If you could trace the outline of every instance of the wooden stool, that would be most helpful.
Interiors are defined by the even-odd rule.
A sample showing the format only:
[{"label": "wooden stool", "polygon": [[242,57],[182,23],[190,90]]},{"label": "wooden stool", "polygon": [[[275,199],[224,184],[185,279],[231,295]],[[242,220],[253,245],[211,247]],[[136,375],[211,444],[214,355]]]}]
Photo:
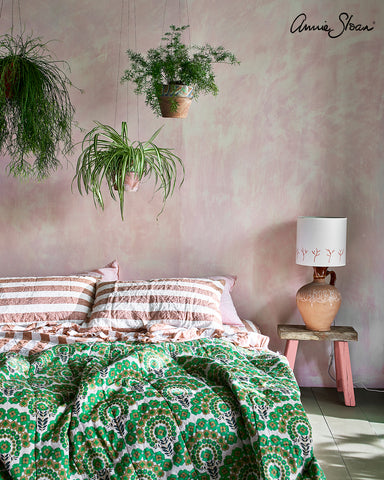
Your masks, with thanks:
[{"label": "wooden stool", "polygon": [[336,379],[337,391],[343,392],[344,398],[344,402],[346,406],[355,406],[355,400],[350,359],[348,341],[358,341],[358,335],[353,327],[343,326],[335,326],[331,327],[330,331],[316,331],[308,330],[305,326],[297,325],[278,325],[278,334],[281,339],[286,339],[287,341],[284,353],[292,370],[294,369],[295,360],[299,341],[302,340],[318,340],[316,341],[329,340],[334,341],[335,361]]}]

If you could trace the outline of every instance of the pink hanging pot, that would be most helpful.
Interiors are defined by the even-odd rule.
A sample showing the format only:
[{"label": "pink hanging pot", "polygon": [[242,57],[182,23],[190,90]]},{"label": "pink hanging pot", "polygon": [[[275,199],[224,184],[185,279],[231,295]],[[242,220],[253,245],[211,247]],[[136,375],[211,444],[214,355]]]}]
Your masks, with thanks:
[{"label": "pink hanging pot", "polygon": [[[141,181],[139,175],[135,172],[127,172],[125,177],[124,184],[124,190],[126,191],[133,192],[137,192]],[[114,190],[118,190],[117,184],[115,182],[114,186]]]},{"label": "pink hanging pot", "polygon": [[140,179],[139,175],[135,172],[128,172],[126,175],[124,183],[125,189],[127,191],[134,192],[138,191],[138,190],[140,183]]}]

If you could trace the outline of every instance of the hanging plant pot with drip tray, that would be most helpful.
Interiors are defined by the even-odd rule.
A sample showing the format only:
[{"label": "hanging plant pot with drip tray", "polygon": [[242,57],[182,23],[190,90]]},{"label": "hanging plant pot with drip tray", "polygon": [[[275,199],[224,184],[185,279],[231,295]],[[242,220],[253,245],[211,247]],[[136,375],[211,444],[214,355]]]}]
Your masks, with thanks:
[{"label": "hanging plant pot with drip tray", "polygon": [[146,57],[140,53],[130,50],[126,51],[131,65],[125,72],[122,81],[131,81],[136,85],[134,91],[138,95],[145,94],[145,101],[157,116],[180,118],[186,118],[192,98],[197,99],[200,94],[210,94],[217,95],[218,91],[213,70],[213,64],[217,63],[240,64],[234,54],[226,50],[222,46],[214,47],[207,44],[203,46],[185,45],[181,40],[181,35],[188,25],[177,27],[171,24],[169,32],[165,33],[162,39],[165,43],[155,48],[148,50]]}]

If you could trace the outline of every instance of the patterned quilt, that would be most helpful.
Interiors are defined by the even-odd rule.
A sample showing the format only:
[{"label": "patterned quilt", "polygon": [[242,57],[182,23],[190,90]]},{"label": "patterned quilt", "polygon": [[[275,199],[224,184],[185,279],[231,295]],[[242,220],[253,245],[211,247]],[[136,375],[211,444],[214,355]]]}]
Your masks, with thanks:
[{"label": "patterned quilt", "polygon": [[224,339],[202,338],[178,343],[102,342],[61,345],[27,356],[12,352],[0,353],[0,479],[91,480],[227,479],[236,480],[267,479],[326,479],[313,454],[310,425],[300,401],[300,393],[292,372],[283,358],[273,352],[241,348]]}]

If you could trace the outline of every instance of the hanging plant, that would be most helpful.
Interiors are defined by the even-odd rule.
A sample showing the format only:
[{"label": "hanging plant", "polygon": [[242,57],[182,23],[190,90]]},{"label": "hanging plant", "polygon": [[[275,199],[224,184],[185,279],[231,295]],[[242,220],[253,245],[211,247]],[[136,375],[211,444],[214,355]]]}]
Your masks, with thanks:
[{"label": "hanging plant", "polygon": [[125,71],[122,81],[130,81],[136,84],[134,92],[139,95],[145,95],[145,101],[157,116],[161,114],[166,117],[173,116],[185,118],[187,114],[192,98],[197,99],[200,94],[218,94],[218,90],[213,69],[213,64],[217,63],[240,64],[234,54],[226,50],[222,46],[216,47],[207,44],[202,46],[187,46],[181,40],[182,32],[189,27],[188,25],[177,27],[171,24],[169,32],[165,33],[162,39],[166,43],[155,48],[148,50],[146,57],[142,54],[129,49],[127,53],[130,63],[129,69]]},{"label": "hanging plant", "polygon": [[60,151],[65,155],[72,149],[71,133],[74,111],[67,88],[72,84],[61,68],[66,62],[54,60],[47,48],[47,43],[42,43],[40,38],[7,35],[0,36],[0,150],[2,154],[8,153],[11,159],[7,169],[11,175],[25,177],[34,177],[40,180],[46,177],[60,165],[58,155]]},{"label": "hanging plant", "polygon": [[92,192],[95,204],[104,209],[104,202],[101,190],[104,177],[107,183],[111,197],[116,201],[116,192],[119,199],[121,216],[124,220],[123,212],[124,208],[124,196],[127,184],[131,185],[130,189],[135,192],[137,184],[145,177],[154,176],[157,187],[156,191],[161,190],[163,195],[163,208],[159,214],[163,211],[167,198],[173,193],[176,182],[178,165],[182,168],[183,176],[179,186],[183,183],[184,175],[184,168],[182,160],[169,149],[156,146],[153,142],[159,133],[162,127],[157,130],[148,141],[144,142],[137,141],[131,142],[128,137],[128,130],[126,122],[122,122],[121,134],[112,127],[95,121],[96,126],[85,135],[82,144],[82,152],[78,159],[74,181],[76,180],[80,194],[83,194],[83,187],[86,194]]}]

